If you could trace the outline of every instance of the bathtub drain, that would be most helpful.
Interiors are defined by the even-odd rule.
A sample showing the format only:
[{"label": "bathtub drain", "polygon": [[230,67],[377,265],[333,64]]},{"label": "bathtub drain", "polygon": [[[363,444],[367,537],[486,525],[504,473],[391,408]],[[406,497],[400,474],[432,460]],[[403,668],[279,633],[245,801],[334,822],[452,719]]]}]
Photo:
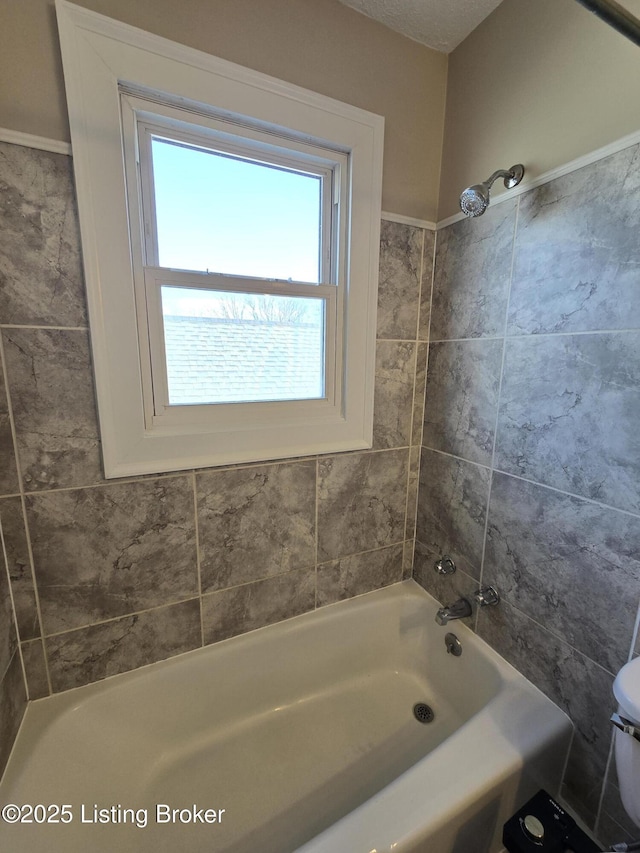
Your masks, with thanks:
[{"label": "bathtub drain", "polygon": [[430,706],[425,703],[419,702],[414,705],[413,710],[414,715],[418,721],[424,724],[432,722],[435,716],[434,712]]}]

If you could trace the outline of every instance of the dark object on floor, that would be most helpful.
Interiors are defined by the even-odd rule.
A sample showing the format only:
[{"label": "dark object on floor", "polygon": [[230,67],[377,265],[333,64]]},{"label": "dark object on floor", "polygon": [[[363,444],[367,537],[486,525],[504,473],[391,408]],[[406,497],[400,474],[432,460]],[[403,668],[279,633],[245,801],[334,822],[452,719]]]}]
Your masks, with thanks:
[{"label": "dark object on floor", "polygon": [[503,843],[508,853],[602,853],[602,849],[585,834],[577,825],[575,821],[545,790],[541,790],[505,823],[503,830]]}]

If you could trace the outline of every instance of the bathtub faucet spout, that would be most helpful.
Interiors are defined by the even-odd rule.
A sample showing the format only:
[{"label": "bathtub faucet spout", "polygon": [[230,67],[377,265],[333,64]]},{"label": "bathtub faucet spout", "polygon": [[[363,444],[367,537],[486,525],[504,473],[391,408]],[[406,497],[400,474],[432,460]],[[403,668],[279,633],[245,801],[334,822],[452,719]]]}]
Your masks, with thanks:
[{"label": "bathtub faucet spout", "polygon": [[465,598],[460,598],[450,606],[446,606],[439,609],[436,615],[436,621],[439,625],[444,626],[450,621],[470,616],[472,613],[472,607],[469,601]]}]

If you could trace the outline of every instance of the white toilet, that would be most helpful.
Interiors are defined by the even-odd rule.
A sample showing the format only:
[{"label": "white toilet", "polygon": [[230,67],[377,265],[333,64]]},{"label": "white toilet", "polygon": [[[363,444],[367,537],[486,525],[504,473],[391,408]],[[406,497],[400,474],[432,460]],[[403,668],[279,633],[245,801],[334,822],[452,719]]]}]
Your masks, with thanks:
[{"label": "white toilet", "polygon": [[618,714],[624,725],[626,720],[632,725],[631,732],[622,730],[616,721],[615,751],[618,780],[623,804],[630,818],[640,827],[640,656],[626,664],[619,672],[614,682],[613,691],[619,705]]}]

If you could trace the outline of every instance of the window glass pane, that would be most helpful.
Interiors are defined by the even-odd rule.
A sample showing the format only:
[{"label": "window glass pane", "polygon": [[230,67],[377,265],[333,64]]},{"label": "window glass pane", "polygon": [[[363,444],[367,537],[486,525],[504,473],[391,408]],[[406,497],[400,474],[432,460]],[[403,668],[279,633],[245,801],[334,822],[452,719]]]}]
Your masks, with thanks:
[{"label": "window glass pane", "polygon": [[262,295],[181,288],[168,285],[161,288],[167,371],[170,405],[322,399],[325,395],[324,358],[324,299]]},{"label": "window glass pane", "polygon": [[171,268],[315,283],[319,282],[321,239],[321,177],[242,159],[153,137],[152,150],[157,226],[159,265]]}]

